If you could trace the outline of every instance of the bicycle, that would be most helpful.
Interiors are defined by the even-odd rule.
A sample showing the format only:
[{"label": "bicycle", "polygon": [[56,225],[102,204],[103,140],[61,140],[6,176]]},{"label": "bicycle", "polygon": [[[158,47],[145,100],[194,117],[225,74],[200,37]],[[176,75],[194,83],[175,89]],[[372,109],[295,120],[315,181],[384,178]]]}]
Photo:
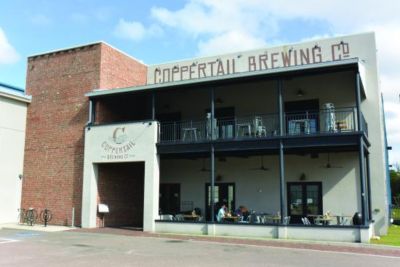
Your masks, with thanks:
[{"label": "bicycle", "polygon": [[24,220],[28,225],[33,226],[35,224],[38,217],[37,211],[33,208],[29,208],[25,213],[24,216]]}]

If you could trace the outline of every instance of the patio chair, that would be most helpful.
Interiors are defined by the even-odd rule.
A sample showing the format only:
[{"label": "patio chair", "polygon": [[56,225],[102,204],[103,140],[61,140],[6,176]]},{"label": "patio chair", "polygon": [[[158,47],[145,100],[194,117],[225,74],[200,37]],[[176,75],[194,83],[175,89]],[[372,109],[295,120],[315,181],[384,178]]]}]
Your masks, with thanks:
[{"label": "patio chair", "polygon": [[[214,118],[211,123],[211,113],[207,113],[206,122],[206,135],[207,139],[213,140],[218,138],[218,129],[217,120],[218,119]],[[212,130],[213,128],[213,132]]]},{"label": "patio chair", "polygon": [[263,122],[262,117],[258,116],[255,116],[254,121],[254,133],[256,137],[266,136],[267,135],[266,126],[264,126]]},{"label": "patio chair", "polygon": [[308,218],[306,217],[302,218],[301,218],[304,225],[311,225],[311,224]]},{"label": "patio chair", "polygon": [[170,214],[163,214],[161,215],[160,216],[160,220],[172,221],[174,220],[174,216]]},{"label": "patio chair", "polygon": [[321,216],[317,216],[316,218],[315,216],[314,223],[316,225],[323,225],[323,222],[321,221],[322,217]]},{"label": "patio chair", "polygon": [[175,220],[178,221],[184,221],[184,217],[183,214],[176,214],[175,216]]}]

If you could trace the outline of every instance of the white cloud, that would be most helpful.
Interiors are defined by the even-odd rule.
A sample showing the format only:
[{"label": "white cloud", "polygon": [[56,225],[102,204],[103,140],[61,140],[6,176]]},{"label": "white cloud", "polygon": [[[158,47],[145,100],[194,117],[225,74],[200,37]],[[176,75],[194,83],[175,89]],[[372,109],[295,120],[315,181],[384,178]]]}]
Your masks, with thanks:
[{"label": "white cloud", "polygon": [[219,54],[245,50],[250,49],[257,47],[261,47],[266,45],[266,42],[262,38],[258,38],[250,35],[244,32],[232,31],[230,32],[224,33],[206,41],[200,41],[198,44],[198,55],[201,56],[206,55]]},{"label": "white cloud", "polygon": [[6,36],[4,31],[0,27],[0,64],[12,64],[17,62],[20,58],[20,56],[15,49],[9,42]]},{"label": "white cloud", "polygon": [[114,33],[117,37],[134,41],[140,41],[148,37],[160,35],[162,34],[162,30],[159,26],[154,24],[149,26],[147,29],[142,23],[135,21],[130,22],[120,18],[119,22],[114,31]]}]

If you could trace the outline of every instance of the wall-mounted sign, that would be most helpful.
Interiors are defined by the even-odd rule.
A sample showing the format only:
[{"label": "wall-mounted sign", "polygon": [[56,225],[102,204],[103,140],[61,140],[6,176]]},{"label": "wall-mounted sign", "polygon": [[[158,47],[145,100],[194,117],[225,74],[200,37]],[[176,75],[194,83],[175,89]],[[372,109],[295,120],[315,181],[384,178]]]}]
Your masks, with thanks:
[{"label": "wall-mounted sign", "polygon": [[148,84],[164,83],[226,75],[244,72],[248,72],[302,65],[312,64],[330,61],[335,61],[345,59],[351,57],[349,41],[348,43],[337,39],[332,42],[321,42],[320,44],[310,43],[288,46],[277,47],[265,50],[257,50],[234,54],[224,55],[193,60],[153,66],[149,66],[148,79]]},{"label": "wall-mounted sign", "polygon": [[110,130],[110,135],[107,140],[104,140],[101,144],[102,152],[102,159],[111,160],[125,160],[134,157],[133,151],[135,146],[135,142],[130,138],[125,127],[119,126],[121,127],[115,127],[111,132]]}]

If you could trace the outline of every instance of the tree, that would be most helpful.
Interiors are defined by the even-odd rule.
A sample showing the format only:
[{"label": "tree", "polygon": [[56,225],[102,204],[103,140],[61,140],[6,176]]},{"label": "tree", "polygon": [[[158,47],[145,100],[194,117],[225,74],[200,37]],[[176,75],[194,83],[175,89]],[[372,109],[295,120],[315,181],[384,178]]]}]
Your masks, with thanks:
[{"label": "tree", "polygon": [[400,170],[398,169],[396,170],[390,170],[390,178],[392,197],[392,203],[396,206],[400,206]]}]

